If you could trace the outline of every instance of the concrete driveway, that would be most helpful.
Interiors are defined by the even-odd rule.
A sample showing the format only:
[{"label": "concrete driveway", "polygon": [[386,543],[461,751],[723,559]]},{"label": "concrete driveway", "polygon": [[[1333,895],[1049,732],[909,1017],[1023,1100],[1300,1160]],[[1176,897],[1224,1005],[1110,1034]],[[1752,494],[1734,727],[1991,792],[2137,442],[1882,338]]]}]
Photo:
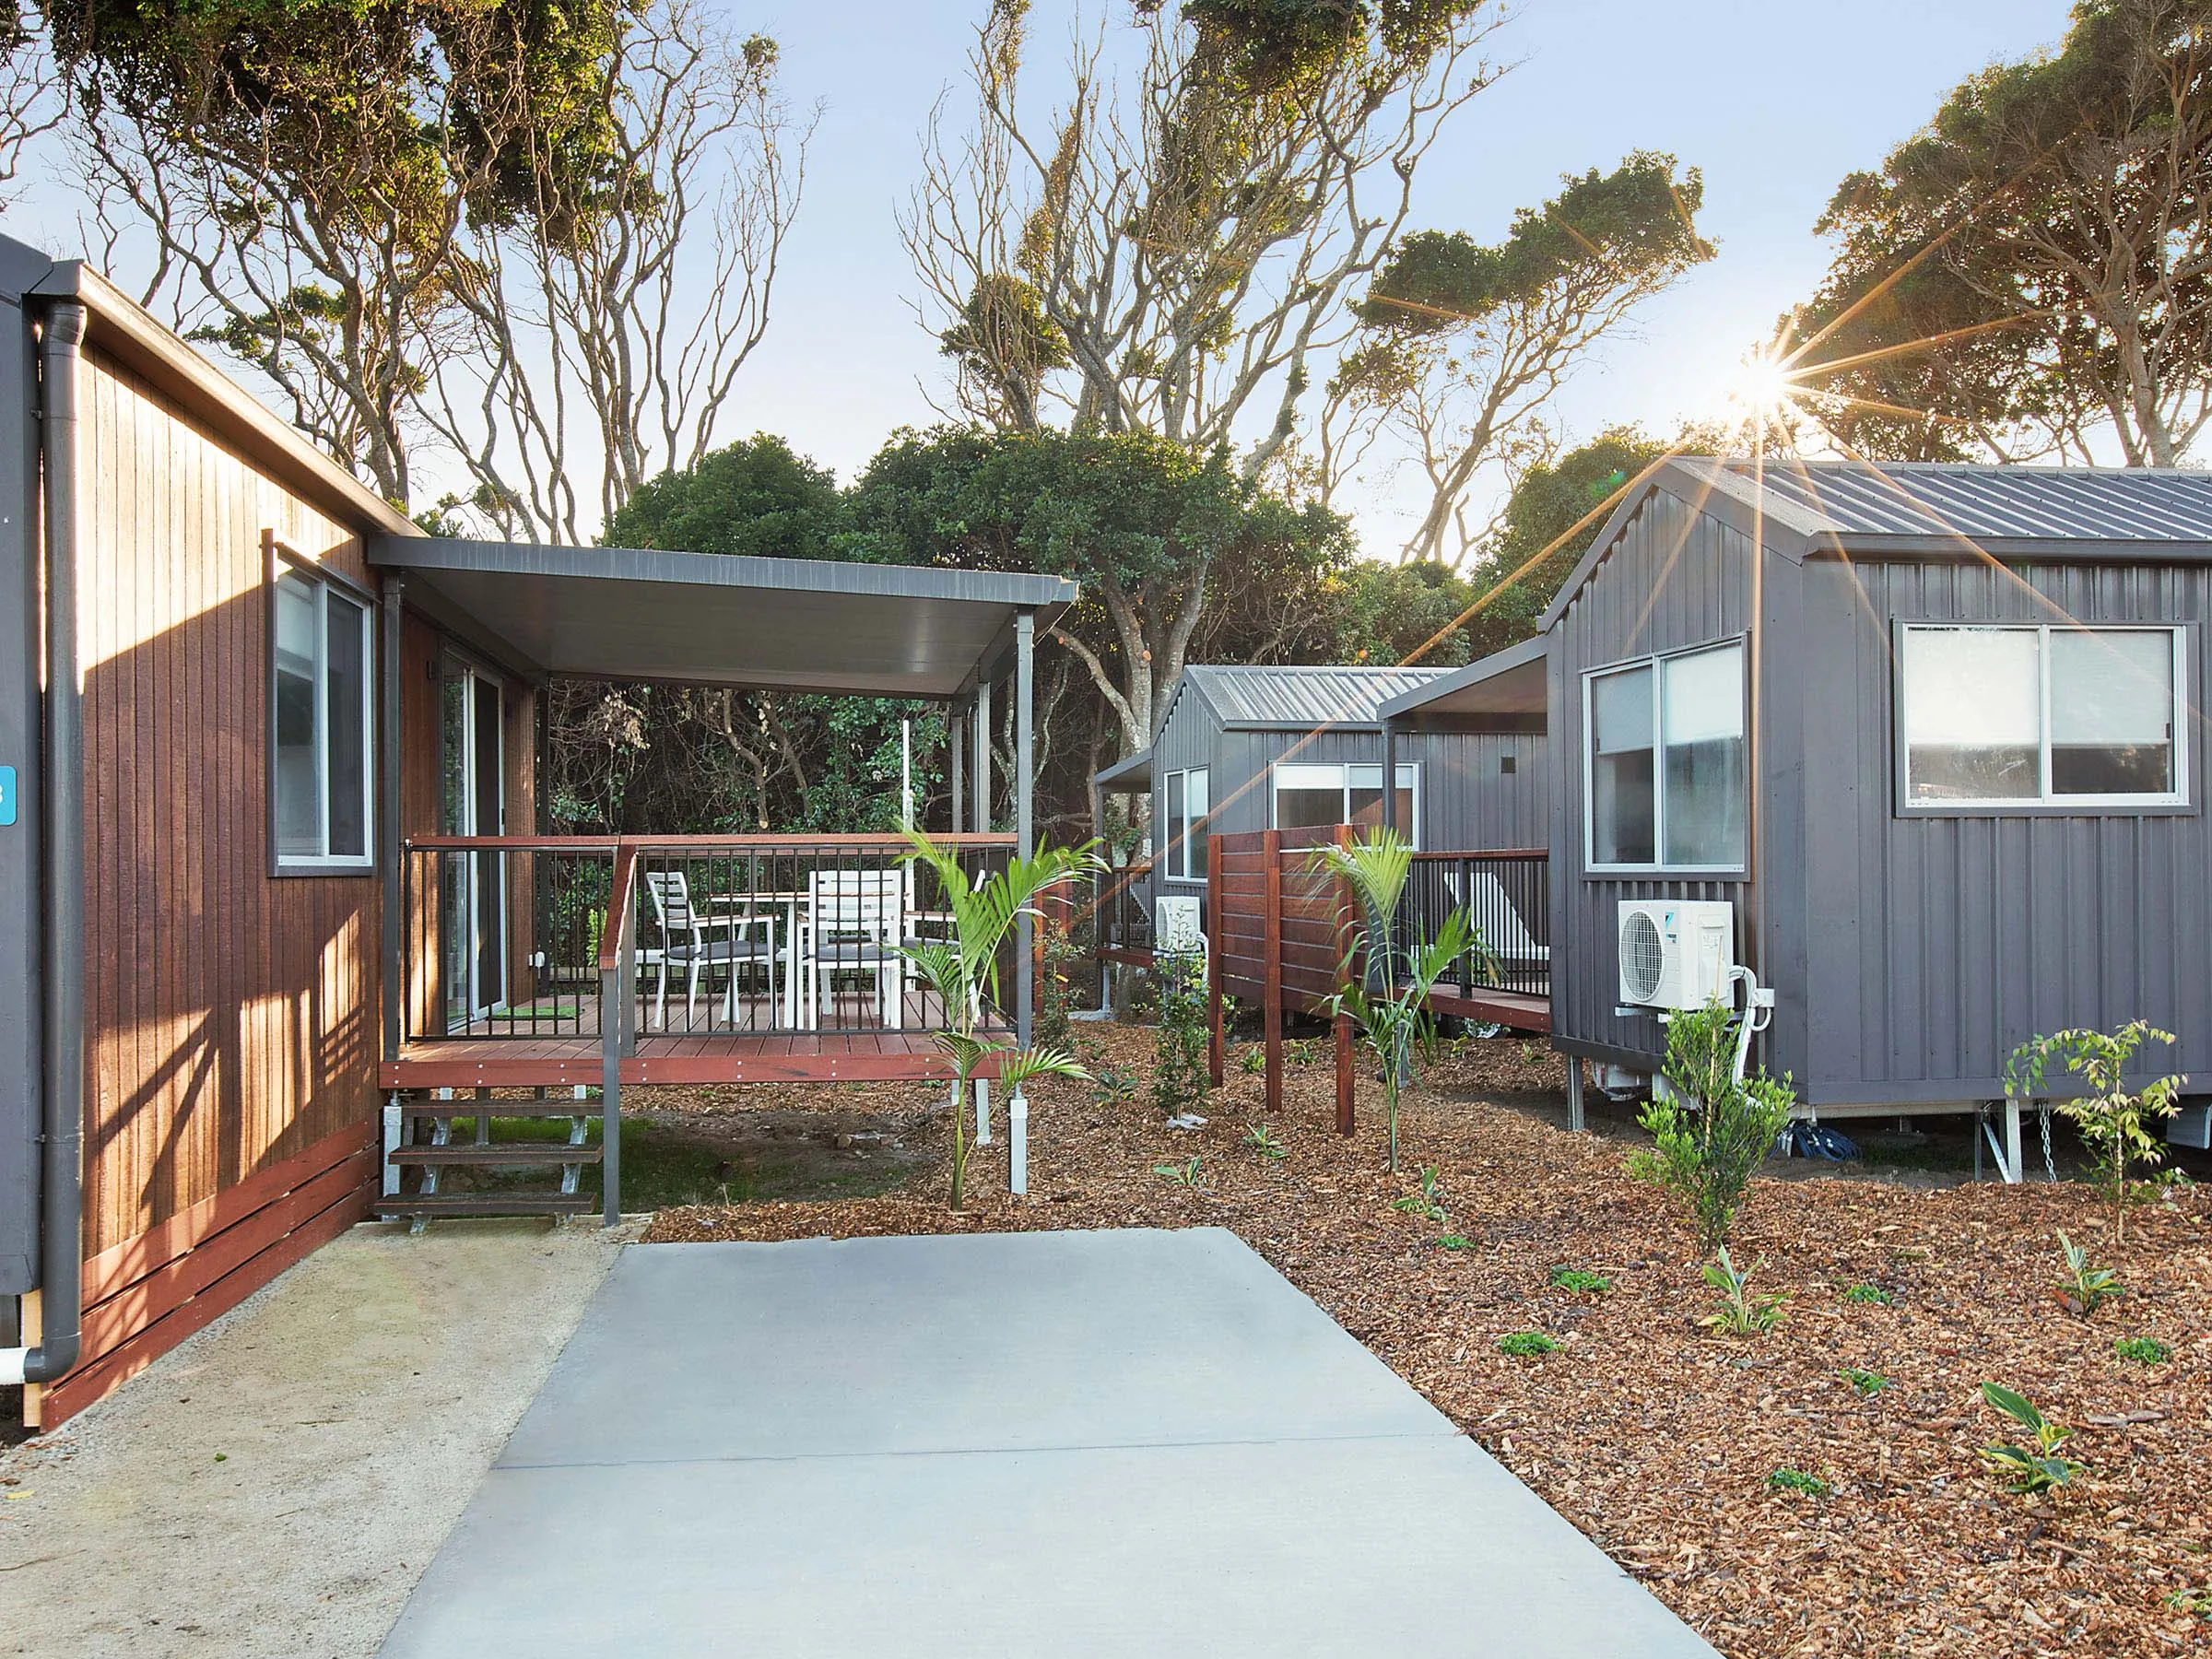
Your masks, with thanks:
[{"label": "concrete driveway", "polygon": [[745,1654],[805,1659],[944,1655],[1350,1655],[1389,1650],[1529,1659],[1710,1655],[1712,1650],[1227,1230],[1071,1232],[637,1247],[625,1253],[382,1647],[386,1659]]}]

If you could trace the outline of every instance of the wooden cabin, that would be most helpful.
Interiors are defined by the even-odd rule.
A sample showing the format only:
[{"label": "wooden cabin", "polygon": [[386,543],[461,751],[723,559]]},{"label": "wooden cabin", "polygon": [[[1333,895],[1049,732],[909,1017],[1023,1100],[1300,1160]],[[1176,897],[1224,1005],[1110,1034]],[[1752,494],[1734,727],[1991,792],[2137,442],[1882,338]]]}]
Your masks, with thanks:
[{"label": "wooden cabin", "polygon": [[[939,699],[983,733],[994,683],[1017,705],[1015,824],[956,839],[978,871],[1029,842],[1032,640],[1076,595],[1058,578],[432,539],[87,267],[0,238],[0,897],[18,924],[0,932],[0,1385],[21,1383],[24,1420],[51,1428],[365,1215],[582,1211],[576,1168],[604,1159],[604,1206],[618,1210],[619,1093],[624,1083],[943,1076],[929,1033],[941,1019],[892,960],[894,937],[942,921],[885,838],[682,836],[654,842],[537,834],[537,704],[558,676]],[[448,1144],[455,1096],[498,1086],[559,1097],[577,1135],[550,1160],[561,1186],[517,1204],[438,1191],[439,1169],[523,1154]],[[1018,952],[1015,1006],[991,1014],[1027,1033],[1030,957]],[[977,799],[988,803],[989,745],[971,739]]]}]

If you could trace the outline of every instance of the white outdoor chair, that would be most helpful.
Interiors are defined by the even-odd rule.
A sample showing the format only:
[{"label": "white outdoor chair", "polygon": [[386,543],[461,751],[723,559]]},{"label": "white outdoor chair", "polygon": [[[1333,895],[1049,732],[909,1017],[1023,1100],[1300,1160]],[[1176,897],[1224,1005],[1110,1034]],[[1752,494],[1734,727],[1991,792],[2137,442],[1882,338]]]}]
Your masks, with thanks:
[{"label": "white outdoor chair", "polygon": [[907,959],[901,951],[905,899],[902,873],[896,869],[841,868],[809,872],[809,901],[798,954],[806,1000],[806,1024],[812,1030],[820,1030],[820,1006],[826,996],[833,1001],[830,976],[840,972],[865,974],[871,981],[879,1022],[887,1028],[903,1023]]},{"label": "white outdoor chair", "polygon": [[701,974],[719,968],[725,976],[725,1018],[735,1025],[737,972],[741,967],[758,967],[766,973],[772,1001],[777,957],[774,913],[737,911],[724,914],[704,914],[694,905],[684,870],[646,871],[645,878],[660,932],[658,953],[640,952],[640,960],[657,953],[653,1028],[665,1029],[667,980],[672,967],[688,976],[687,1019],[694,1020]]},{"label": "white outdoor chair", "polygon": [[1465,906],[1488,954],[1502,965],[1548,966],[1549,947],[1535,941],[1506,888],[1494,873],[1475,871],[1465,896],[1461,892],[1457,871],[1446,871],[1445,881],[1454,903]]}]

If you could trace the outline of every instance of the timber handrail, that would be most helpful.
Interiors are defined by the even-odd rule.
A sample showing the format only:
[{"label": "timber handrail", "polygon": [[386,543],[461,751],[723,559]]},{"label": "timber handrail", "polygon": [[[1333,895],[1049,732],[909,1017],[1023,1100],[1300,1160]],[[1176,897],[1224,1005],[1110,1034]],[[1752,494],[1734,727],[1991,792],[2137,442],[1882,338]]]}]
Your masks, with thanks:
[{"label": "timber handrail", "polygon": [[[909,843],[897,834],[699,834],[607,836],[492,836],[428,835],[406,838],[406,846],[410,851],[488,851],[605,852],[627,848],[657,851],[681,849],[717,853],[774,850],[787,852],[816,848],[907,851]],[[936,834],[930,838],[939,846],[996,848],[1016,846],[1018,838],[1011,832]]]},{"label": "timber handrail", "polygon": [[1513,848],[1510,849],[1447,849],[1416,850],[1411,855],[1416,862],[1434,862],[1469,860],[1515,861],[1535,862],[1549,858],[1548,849],[1539,848]]},{"label": "timber handrail", "polygon": [[634,947],[636,920],[634,900],[636,847],[627,841],[614,844],[616,853],[608,906],[606,925],[603,928],[597,967],[602,975],[620,968]]}]

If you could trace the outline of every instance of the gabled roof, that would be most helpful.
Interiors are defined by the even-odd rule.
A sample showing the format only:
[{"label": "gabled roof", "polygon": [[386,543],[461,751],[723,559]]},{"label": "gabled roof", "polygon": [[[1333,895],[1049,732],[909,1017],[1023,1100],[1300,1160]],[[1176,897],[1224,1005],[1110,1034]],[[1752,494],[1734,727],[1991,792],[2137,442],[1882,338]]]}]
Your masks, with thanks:
[{"label": "gabled roof", "polygon": [[2198,470],[2026,466],[1976,464],[1864,462],[1846,459],[1677,457],[1655,465],[1623,498],[1541,619],[1546,629],[1557,620],[1637,512],[1653,493],[1665,492],[1759,536],[1770,548],[1794,560],[1821,553],[1909,559],[1976,555],[2103,561],[2212,561],[2212,475]]},{"label": "gabled roof", "polygon": [[1380,729],[1380,705],[1388,699],[1422,687],[1448,671],[1435,668],[1282,665],[1188,665],[1170,699],[1168,713],[1187,688],[1204,699],[1223,728],[1308,730],[1323,726]]}]

